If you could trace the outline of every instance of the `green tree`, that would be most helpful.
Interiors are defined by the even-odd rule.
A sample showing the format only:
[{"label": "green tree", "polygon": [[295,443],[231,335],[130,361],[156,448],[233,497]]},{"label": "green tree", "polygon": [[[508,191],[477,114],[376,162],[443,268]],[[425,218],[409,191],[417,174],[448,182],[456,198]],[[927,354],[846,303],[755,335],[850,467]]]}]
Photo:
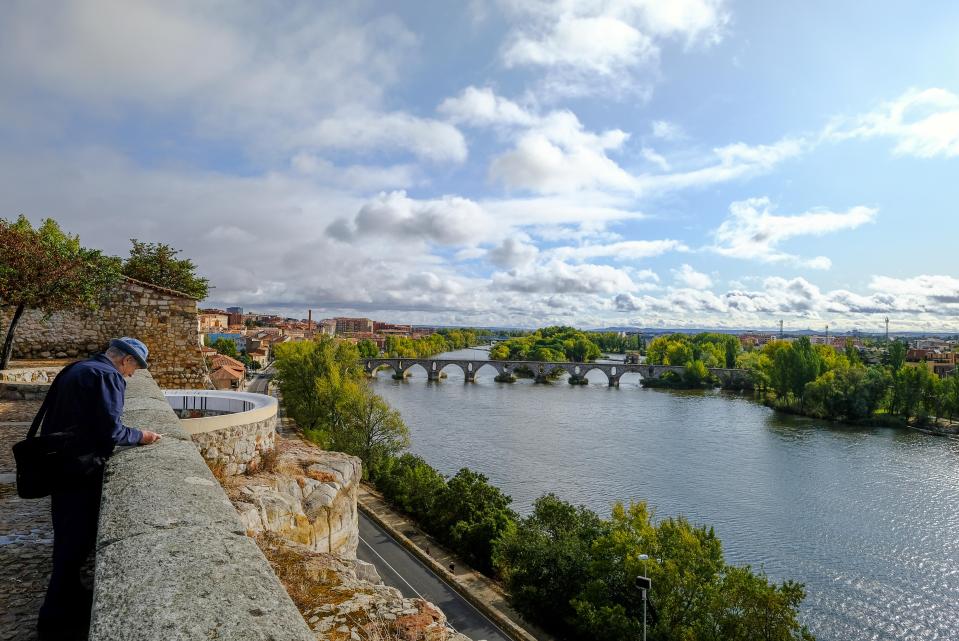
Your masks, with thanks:
[{"label": "green tree", "polygon": [[[237,350],[236,343],[232,340],[226,338],[220,337],[213,342],[211,346],[219,353],[240,360],[242,360]],[[246,356],[245,352],[243,356]]]},{"label": "green tree", "polygon": [[904,364],[907,351],[907,345],[900,341],[893,341],[888,346],[883,358],[883,363],[888,365],[894,372],[898,371]]},{"label": "green tree", "polygon": [[349,398],[342,430],[332,433],[331,448],[358,456],[362,460],[364,476],[369,478],[388,458],[396,455],[409,446],[409,431],[399,412],[392,408],[366,385],[362,385],[356,394]]},{"label": "green tree", "polygon": [[176,258],[180,251],[165,243],[146,243],[131,238],[132,246],[129,257],[122,264],[122,273],[128,277],[181,292],[199,300],[206,298],[210,287],[208,279],[200,277],[196,274],[196,266],[192,260]]},{"label": "green tree", "polygon": [[575,624],[570,602],[580,591],[589,567],[592,542],[604,532],[602,521],[596,514],[582,506],[577,507],[558,498],[551,493],[537,499],[531,515],[519,521],[515,527],[503,532],[494,544],[493,559],[496,570],[502,578],[511,596],[511,603],[524,615],[550,629],[570,629]]},{"label": "green tree", "polygon": [[401,457],[388,459],[383,466],[376,470],[374,480],[377,487],[389,501],[414,518],[427,529],[437,534],[441,532],[438,516],[441,504],[446,494],[446,479],[422,458],[405,452]]},{"label": "green tree", "polygon": [[13,307],[13,313],[0,354],[0,369],[7,369],[12,353],[16,328],[26,308],[37,309],[47,314],[62,310],[81,308],[95,309],[105,289],[119,278],[119,260],[101,255],[99,251],[81,247],[78,236],[65,234],[53,219],[45,219],[36,230],[22,214],[14,223],[0,217],[0,305]]},{"label": "green tree", "polygon": [[489,483],[487,477],[464,467],[447,482],[442,501],[438,504],[437,517],[438,526],[448,532],[447,539],[456,551],[464,555],[474,566],[486,572],[492,572],[492,558],[493,542],[515,522],[517,516],[509,507],[511,498]]},{"label": "green tree", "polygon": [[373,358],[377,357],[379,353],[379,349],[373,341],[369,339],[362,339],[357,345],[358,352],[362,358]]},{"label": "green tree", "polygon": [[359,392],[360,381],[363,375],[356,346],[329,336],[323,336],[316,340],[276,344],[274,362],[277,372],[276,376],[289,414],[304,431],[307,436],[324,446],[328,446],[334,432],[342,430],[349,406]]}]

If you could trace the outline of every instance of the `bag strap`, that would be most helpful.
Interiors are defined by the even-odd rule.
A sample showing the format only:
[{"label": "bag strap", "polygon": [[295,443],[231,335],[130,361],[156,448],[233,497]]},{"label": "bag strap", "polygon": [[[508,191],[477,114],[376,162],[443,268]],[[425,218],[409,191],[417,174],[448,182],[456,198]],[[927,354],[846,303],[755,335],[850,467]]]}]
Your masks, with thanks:
[{"label": "bag strap", "polygon": [[55,378],[36,415],[26,436],[27,439],[34,438],[41,424],[52,399],[54,398],[62,375],[81,361],[75,361],[62,369]]}]

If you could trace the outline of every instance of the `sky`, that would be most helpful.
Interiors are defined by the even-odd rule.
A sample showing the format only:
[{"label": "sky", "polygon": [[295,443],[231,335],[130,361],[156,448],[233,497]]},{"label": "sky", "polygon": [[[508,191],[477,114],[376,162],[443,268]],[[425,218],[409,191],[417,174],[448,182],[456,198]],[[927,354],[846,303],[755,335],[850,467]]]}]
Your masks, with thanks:
[{"label": "sky", "polygon": [[822,329],[880,331],[888,315],[892,331],[959,330],[959,269],[954,240],[959,230],[959,2],[744,2],[716,0],[500,0],[332,3],[281,1],[77,0],[59,3],[12,0],[0,22],[0,217],[54,218],[85,245],[123,256],[134,239],[172,244],[215,286],[204,305],[305,317],[353,315],[424,324],[532,327],[545,325],[752,328]]}]

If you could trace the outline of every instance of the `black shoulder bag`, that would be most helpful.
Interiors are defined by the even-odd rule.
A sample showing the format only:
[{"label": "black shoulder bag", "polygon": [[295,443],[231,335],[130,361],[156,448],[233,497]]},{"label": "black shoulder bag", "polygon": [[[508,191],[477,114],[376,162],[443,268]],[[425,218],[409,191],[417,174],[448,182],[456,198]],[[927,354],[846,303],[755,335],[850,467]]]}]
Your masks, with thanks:
[{"label": "black shoulder bag", "polygon": [[48,434],[36,435],[47,409],[56,397],[59,379],[73,364],[62,370],[51,386],[29,430],[26,438],[12,446],[16,464],[16,481],[18,496],[26,499],[41,498],[56,492],[69,489],[92,479],[103,470],[107,456],[100,451],[89,435],[83,433],[79,423],[66,430]]}]

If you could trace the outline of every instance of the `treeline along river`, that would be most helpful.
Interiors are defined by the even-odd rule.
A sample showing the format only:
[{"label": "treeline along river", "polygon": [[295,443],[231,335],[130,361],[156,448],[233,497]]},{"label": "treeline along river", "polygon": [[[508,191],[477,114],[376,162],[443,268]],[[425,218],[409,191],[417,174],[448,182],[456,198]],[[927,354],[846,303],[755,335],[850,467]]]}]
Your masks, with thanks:
[{"label": "treeline along river", "polygon": [[[447,380],[427,384],[425,372],[414,367],[411,380],[396,381],[381,371],[374,389],[402,413],[411,430],[412,450],[446,475],[466,466],[485,474],[511,497],[518,512],[528,513],[535,498],[548,491],[607,516],[613,501],[646,500],[661,516],[683,514],[693,522],[714,525],[729,561],[761,567],[774,579],[790,578],[806,583],[803,619],[820,641],[959,639],[959,441],[897,429],[852,427],[778,414],[746,397],[724,393],[641,389],[637,375],[624,376],[618,389],[607,387],[602,373],[590,373],[591,385],[536,385],[525,379],[514,384],[494,383],[492,368],[483,369],[472,384],[465,384],[458,368],[449,367]],[[461,350],[437,358],[485,358],[483,351]]]}]

